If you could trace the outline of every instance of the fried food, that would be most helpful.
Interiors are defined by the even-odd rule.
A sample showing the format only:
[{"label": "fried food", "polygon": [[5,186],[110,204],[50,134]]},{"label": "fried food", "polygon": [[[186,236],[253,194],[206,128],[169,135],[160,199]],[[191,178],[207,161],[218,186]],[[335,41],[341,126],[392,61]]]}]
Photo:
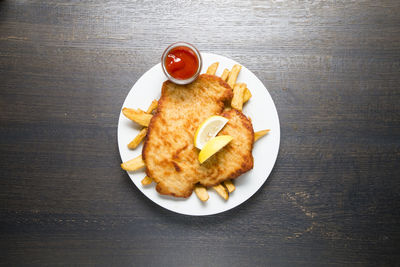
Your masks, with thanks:
[{"label": "fried food", "polygon": [[229,195],[226,189],[223,185],[219,184],[220,185],[213,186],[213,188],[220,196],[226,200],[229,198]]},{"label": "fried food", "polygon": [[222,73],[221,78],[224,82],[225,81],[228,79],[229,74],[229,70],[228,69],[224,69],[223,73]]},{"label": "fried food", "polygon": [[237,64],[235,64],[232,68],[229,74],[227,82],[231,88],[233,88],[236,82],[238,76],[241,69],[241,66]]},{"label": "fried food", "polygon": [[262,130],[254,133],[254,142],[256,141],[267,134],[270,130],[271,129],[266,129],[268,130]]},{"label": "fried food", "polygon": [[157,100],[153,100],[149,107],[148,108],[146,112],[146,113],[150,114],[151,113],[156,109],[158,105],[158,101]]},{"label": "fried food", "polygon": [[[142,124],[140,125],[147,124],[147,126],[151,118],[152,117],[151,113],[156,109],[158,105],[158,101],[157,100],[153,100],[146,112],[146,113],[151,115],[151,116],[143,116],[144,114],[141,110],[137,110],[126,108],[123,109],[123,114],[127,117],[136,122]],[[141,142],[145,137],[147,134],[147,127],[144,127],[134,139],[128,144],[128,148],[131,149],[135,149]]]},{"label": "fried food", "polygon": [[241,111],[243,106],[243,97],[244,91],[246,87],[246,84],[242,83],[238,83],[234,85],[233,91],[234,95],[232,99],[231,106],[231,107]]},{"label": "fried food", "polygon": [[141,181],[142,185],[145,185],[143,186],[151,184],[153,180],[151,180],[153,179],[147,176],[145,176]]},{"label": "fried food", "polygon": [[[238,75],[241,69],[241,66],[239,65],[234,65],[231,72],[227,69],[224,69],[223,74],[222,72],[221,79],[223,79],[225,82],[228,79],[228,84],[233,88],[234,88],[237,78]],[[244,89],[243,98],[243,103],[246,103],[252,96],[252,95],[249,89],[247,87]],[[232,78],[228,78],[228,77],[230,77]]]},{"label": "fried food", "polygon": [[135,158],[125,162],[121,164],[121,168],[127,171],[135,171],[141,168],[145,167],[145,163],[142,159],[142,155],[139,155],[139,156]]},{"label": "fried food", "polygon": [[[230,110],[222,113],[225,103],[231,101],[233,95],[231,87],[218,76],[203,74],[195,81],[188,85],[178,85],[168,81],[163,84],[161,97],[158,103],[158,108],[149,125],[148,134],[145,140],[142,153],[146,166],[146,174],[157,183],[156,190],[161,194],[170,195],[178,197],[188,197],[192,194],[195,184],[199,183],[204,186],[215,186],[228,179],[233,179],[252,168],[253,164],[252,148],[254,140],[254,133],[251,122],[240,112],[236,110]],[[196,129],[202,122],[211,116],[220,114],[230,120],[219,134],[232,136],[233,140],[225,147],[202,164],[198,160],[199,149],[195,148],[193,142]]]},{"label": "fried food", "polygon": [[247,88],[245,88],[243,95],[243,103],[246,103],[252,96],[252,95],[249,89]]},{"label": "fried food", "polygon": [[[233,140],[219,152],[202,164],[202,166],[214,171],[202,179],[201,183],[207,186],[218,184],[228,179],[233,179],[253,168],[253,162],[252,149],[254,141],[254,133],[252,125],[249,119],[242,113],[234,109],[230,109],[223,112],[221,115],[229,119],[228,123],[226,125],[220,132],[218,135],[229,135],[233,137]],[[219,172],[216,174],[216,169]]]},{"label": "fried food", "polygon": [[231,180],[227,180],[223,182],[225,183],[224,184],[227,189],[229,193],[231,193],[236,189],[232,181]]},{"label": "fried food", "polygon": [[131,149],[135,149],[141,142],[145,137],[147,133],[147,127],[146,127],[144,128],[143,128],[135,138],[128,144],[128,148]]},{"label": "fried food", "polygon": [[147,113],[140,109],[134,110],[136,109],[126,108],[126,107],[122,109],[123,114],[129,119],[143,126],[145,126],[147,127],[153,115]]},{"label": "fried food", "polygon": [[[237,85],[235,84],[238,76],[242,66],[235,64],[230,72],[228,69],[224,69],[223,74],[222,72],[221,78],[225,81],[227,81],[229,85],[233,88]],[[252,96],[251,92],[250,91],[246,86],[243,93],[243,103],[246,103]]]},{"label": "fried food", "polygon": [[216,72],[219,64],[219,62],[214,62],[216,63],[211,64],[208,68],[206,72],[206,74],[213,75],[215,75]]},{"label": "fried food", "polygon": [[194,191],[199,199],[204,202],[208,200],[209,198],[209,197],[206,187],[202,185],[198,184],[196,184],[194,188]]}]

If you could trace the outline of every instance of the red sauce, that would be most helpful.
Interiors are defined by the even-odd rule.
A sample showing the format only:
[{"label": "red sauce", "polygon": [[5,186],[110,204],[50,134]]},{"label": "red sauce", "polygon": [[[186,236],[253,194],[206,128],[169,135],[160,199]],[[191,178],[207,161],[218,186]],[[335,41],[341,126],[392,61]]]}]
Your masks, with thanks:
[{"label": "red sauce", "polygon": [[172,76],[177,79],[184,80],[190,78],[196,74],[199,64],[198,58],[193,50],[188,47],[183,46],[179,46],[172,49],[167,55],[165,61],[165,67],[168,73]]}]

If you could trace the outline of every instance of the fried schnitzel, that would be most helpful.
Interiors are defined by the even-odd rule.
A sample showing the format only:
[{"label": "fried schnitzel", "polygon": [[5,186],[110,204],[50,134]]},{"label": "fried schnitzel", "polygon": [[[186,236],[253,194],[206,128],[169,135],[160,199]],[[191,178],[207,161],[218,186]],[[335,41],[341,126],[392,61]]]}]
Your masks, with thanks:
[{"label": "fried schnitzel", "polygon": [[[206,186],[216,185],[227,179],[232,179],[249,170],[253,167],[252,147],[254,140],[254,133],[252,125],[245,115],[236,110],[224,110],[224,102],[230,101],[233,95],[231,87],[220,78],[213,75],[202,74],[196,81],[188,85],[178,85],[168,81],[164,82],[158,108],[149,125],[148,133],[143,146],[142,156],[146,166],[146,174],[154,180],[157,184],[156,188],[159,193],[179,197],[190,197],[194,186],[198,182]],[[220,133],[233,136],[233,141],[201,165],[198,160],[199,151],[194,145],[193,139],[197,127],[210,116],[220,114],[229,120]]]}]

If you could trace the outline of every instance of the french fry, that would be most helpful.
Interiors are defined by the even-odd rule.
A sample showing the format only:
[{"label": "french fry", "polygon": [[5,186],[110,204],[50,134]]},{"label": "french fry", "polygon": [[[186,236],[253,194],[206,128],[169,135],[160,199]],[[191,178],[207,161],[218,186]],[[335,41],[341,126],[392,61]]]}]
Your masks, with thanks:
[{"label": "french fry", "polygon": [[241,69],[241,66],[237,64],[235,64],[232,68],[229,74],[229,76],[227,82],[230,86],[232,88],[233,88],[235,84],[239,73]]},{"label": "french fry", "polygon": [[142,185],[148,185],[152,183],[153,179],[147,176],[145,176],[141,181]]},{"label": "french fry", "polygon": [[206,74],[215,75],[216,72],[219,64],[219,62],[214,62],[216,63],[211,64],[208,68],[206,72]]},{"label": "french fry", "polygon": [[[135,149],[142,141],[145,137],[147,133],[147,127],[144,127],[134,139],[128,144],[128,148],[131,149]],[[153,100],[146,112],[146,113],[150,114],[152,112],[156,109],[158,105],[158,101],[157,100]],[[125,108],[123,111],[123,113],[125,109],[124,115],[126,113],[130,113]]]},{"label": "french fry", "polygon": [[254,142],[256,141],[267,134],[270,130],[271,129],[265,129],[267,130],[262,130],[254,133]]},{"label": "french fry", "polygon": [[234,108],[240,111],[242,110],[243,104],[243,94],[246,87],[246,84],[242,83],[237,83],[233,88],[233,97],[231,103],[232,108]]},{"label": "french fry", "polygon": [[128,148],[131,149],[135,149],[142,141],[145,137],[147,133],[147,129],[149,129],[146,127],[144,128],[143,128],[135,138],[128,144]]},{"label": "french fry", "polygon": [[143,126],[148,126],[151,119],[153,115],[149,114],[148,114],[142,110],[138,109],[137,110],[128,108],[123,108],[122,112],[127,118]]},{"label": "french fry", "polygon": [[222,80],[227,81],[229,74],[229,70],[228,69],[224,69],[223,74],[222,72],[221,78]]},{"label": "french fry", "polygon": [[206,187],[202,186],[204,185],[197,184],[197,186],[196,184],[194,190],[197,196],[200,200],[204,202],[208,200],[209,198],[209,197]]},{"label": "french fry", "polygon": [[141,155],[139,155],[139,156],[135,158],[125,162],[121,164],[121,168],[127,171],[135,171],[141,168],[145,167],[145,164],[143,160]]},{"label": "french fry", "polygon": [[228,192],[227,191],[223,185],[222,184],[218,184],[220,185],[213,186],[213,188],[220,196],[226,200],[229,198]]},{"label": "french fry", "polygon": [[246,103],[252,96],[252,95],[249,89],[247,88],[245,88],[243,95],[243,103]]},{"label": "french fry", "polygon": [[235,190],[235,187],[232,181],[231,180],[228,180],[224,181],[224,184],[230,194],[231,193]]},{"label": "french fry", "polygon": [[146,112],[147,113],[149,114],[153,112],[158,106],[158,102],[157,100],[153,100],[149,107],[148,108]]}]

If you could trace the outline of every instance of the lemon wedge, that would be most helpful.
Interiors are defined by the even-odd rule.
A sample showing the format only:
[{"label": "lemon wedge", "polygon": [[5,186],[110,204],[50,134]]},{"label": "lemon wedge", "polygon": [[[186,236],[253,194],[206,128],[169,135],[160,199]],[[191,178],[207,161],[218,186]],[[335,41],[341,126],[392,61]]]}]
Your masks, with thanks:
[{"label": "lemon wedge", "polygon": [[225,125],[228,121],[228,119],[224,117],[215,115],[210,117],[201,124],[198,128],[195,134],[194,139],[194,144],[196,148],[202,149],[207,142],[217,135],[217,134]]},{"label": "lemon wedge", "polygon": [[200,163],[204,162],[209,158],[220,150],[225,146],[231,141],[232,141],[233,137],[228,135],[222,135],[213,138],[206,143],[201,151],[200,151],[198,159],[199,159]]}]

